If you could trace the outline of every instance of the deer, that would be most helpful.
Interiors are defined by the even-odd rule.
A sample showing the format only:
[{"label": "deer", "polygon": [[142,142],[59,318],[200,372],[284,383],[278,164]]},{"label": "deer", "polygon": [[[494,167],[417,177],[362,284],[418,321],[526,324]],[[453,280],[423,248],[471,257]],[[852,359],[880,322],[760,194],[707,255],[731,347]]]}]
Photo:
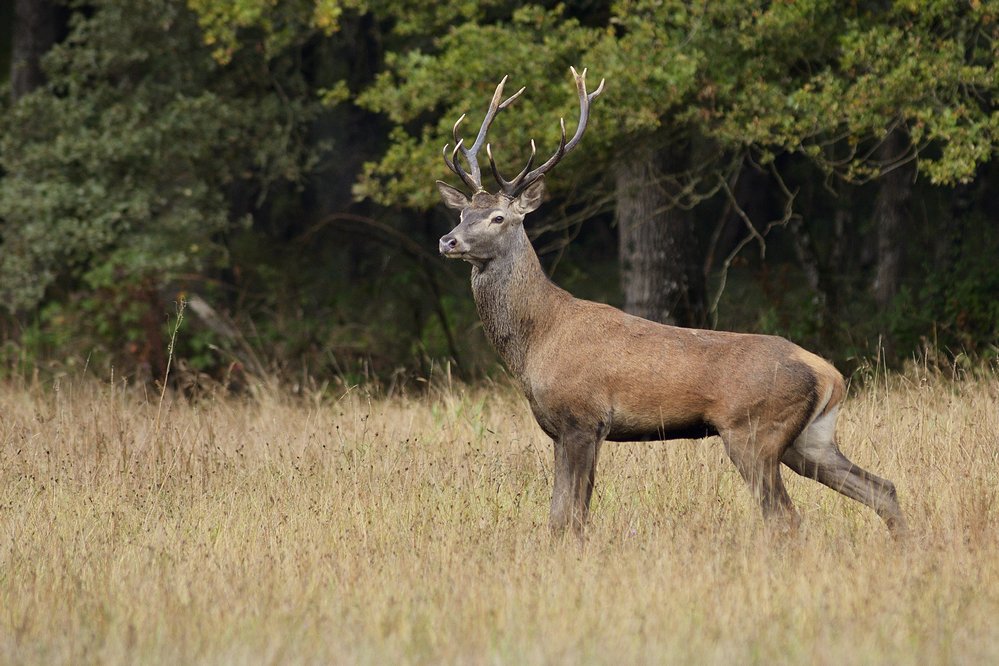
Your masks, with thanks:
[{"label": "deer", "polygon": [[796,532],[800,519],[781,478],[781,464],[871,508],[883,519],[891,536],[902,537],[907,529],[894,484],[853,464],[839,449],[835,435],[838,414],[847,392],[844,378],[831,363],[779,336],[675,327],[633,316],[611,306],[576,298],[549,280],[525,230],[524,218],[540,206],[545,196],[545,175],[579,144],[588,123],[591,103],[603,92],[605,81],[588,93],[584,76],[571,67],[579,102],[579,120],[574,134],[567,142],[564,117],[557,151],[533,170],[537,147],[532,139],[527,165],[510,181],[498,171],[490,143],[484,145],[498,190],[490,194],[483,185],[478,156],[494,117],[523,94],[525,87],[504,100],[505,76],[497,86],[473,143],[467,147],[458,132],[466,113],[453,126],[454,147],[444,146],[444,164],[472,191],[469,195],[439,179],[436,184],[445,206],[459,212],[459,223],[438,241],[441,256],[471,263],[471,290],[485,334],[523,394],[538,425],[553,442],[554,457],[550,528],[556,537],[571,531],[583,541],[602,443],[721,437],[726,453],[759,504],[765,524],[784,532]]}]

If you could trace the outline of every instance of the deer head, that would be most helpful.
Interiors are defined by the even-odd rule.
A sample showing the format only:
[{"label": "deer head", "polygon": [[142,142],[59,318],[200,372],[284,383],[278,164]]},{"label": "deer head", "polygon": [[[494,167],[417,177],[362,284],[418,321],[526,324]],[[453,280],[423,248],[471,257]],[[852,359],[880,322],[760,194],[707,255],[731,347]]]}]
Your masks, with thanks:
[{"label": "deer head", "polygon": [[[555,154],[532,171],[537,146],[531,140],[531,154],[527,164],[513,180],[503,178],[496,167],[490,144],[485,145],[492,173],[500,188],[495,194],[487,192],[482,184],[478,154],[484,143],[490,125],[498,112],[508,106],[524,92],[524,87],[504,101],[502,94],[507,77],[503,78],[496,88],[490,104],[475,140],[470,148],[465,148],[464,141],[458,134],[459,126],[465,118],[464,113],[453,126],[454,147],[449,156],[447,144],[443,150],[445,164],[473,191],[470,197],[440,180],[436,183],[446,205],[461,212],[460,222],[451,232],[440,239],[439,248],[444,257],[463,259],[481,268],[512,245],[512,239],[524,237],[522,219],[540,205],[544,196],[544,175],[578,144],[587,126],[590,103],[603,91],[604,80],[593,93],[587,93],[585,81],[586,70],[581,74],[570,68],[576,84],[580,107],[580,119],[573,137],[567,142],[564,119],[560,119],[561,139]],[[461,157],[468,164],[467,169],[462,166]]]}]

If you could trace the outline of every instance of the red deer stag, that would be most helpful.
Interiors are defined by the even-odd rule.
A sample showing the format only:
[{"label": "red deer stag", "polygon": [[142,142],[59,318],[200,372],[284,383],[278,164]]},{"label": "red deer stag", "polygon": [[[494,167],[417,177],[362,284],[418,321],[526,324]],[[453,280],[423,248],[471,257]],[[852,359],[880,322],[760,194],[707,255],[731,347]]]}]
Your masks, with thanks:
[{"label": "red deer stag", "polygon": [[721,435],[726,452],[759,501],[765,519],[779,518],[796,526],[798,517],[781,479],[780,463],[874,509],[897,536],[906,529],[893,484],[852,464],[834,442],[835,422],[846,389],[841,374],[826,361],[780,337],[672,327],[632,316],[610,306],[578,299],[549,281],[523,228],[524,216],[538,208],[544,196],[544,175],[578,144],[586,128],[591,102],[602,92],[604,83],[588,94],[584,76],[572,69],[580,105],[579,124],[567,142],[563,119],[561,140],[554,155],[532,171],[536,149],[533,141],[527,166],[510,182],[499,175],[489,144],[485,147],[499,191],[493,195],[484,189],[477,157],[494,116],[523,93],[524,88],[503,101],[504,78],[497,87],[473,145],[466,147],[457,132],[464,115],[454,124],[454,149],[444,148],[444,162],[472,191],[471,197],[441,181],[436,182],[446,206],[460,211],[460,223],[438,243],[442,256],[470,262],[472,292],[486,334],[526,396],[538,424],[554,443],[554,484],[550,517],[553,533],[562,534],[569,526],[581,537],[587,517],[600,447],[604,441],[652,441]]}]

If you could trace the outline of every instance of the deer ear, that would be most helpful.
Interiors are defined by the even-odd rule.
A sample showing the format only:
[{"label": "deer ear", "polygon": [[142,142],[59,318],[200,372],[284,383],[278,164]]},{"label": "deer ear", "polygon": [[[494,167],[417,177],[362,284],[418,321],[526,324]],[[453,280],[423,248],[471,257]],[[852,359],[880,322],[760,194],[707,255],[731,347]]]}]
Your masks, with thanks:
[{"label": "deer ear", "polygon": [[470,202],[468,198],[465,194],[453,187],[442,181],[436,181],[437,187],[446,206],[453,209],[461,210],[468,206]]},{"label": "deer ear", "polygon": [[541,204],[544,198],[545,190],[544,177],[542,176],[533,182],[519,195],[515,201],[516,206],[522,214],[527,214],[537,209]]}]

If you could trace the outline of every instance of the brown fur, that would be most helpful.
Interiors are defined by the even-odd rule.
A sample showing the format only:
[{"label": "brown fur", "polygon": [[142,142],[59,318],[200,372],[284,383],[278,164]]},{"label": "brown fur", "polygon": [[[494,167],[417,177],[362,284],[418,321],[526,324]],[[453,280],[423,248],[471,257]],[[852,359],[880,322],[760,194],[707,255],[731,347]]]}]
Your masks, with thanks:
[{"label": "brown fur", "polygon": [[780,337],[678,328],[647,321],[606,305],[576,299],[547,279],[523,228],[523,217],[539,205],[544,183],[538,180],[516,199],[480,192],[470,201],[451,187],[438,183],[447,204],[462,211],[462,222],[440,242],[442,254],[472,262],[472,291],[487,336],[523,389],[538,424],[555,442],[555,479],[551,511],[552,530],[559,534],[569,527],[581,535],[586,520],[600,447],[604,440],[627,441],[720,435],[730,458],[756,495],[765,517],[796,525],[797,515],[780,477],[780,462],[876,509],[894,533],[905,529],[892,484],[851,464],[836,447],[832,434],[836,412],[846,392],[842,377],[828,362]]}]

